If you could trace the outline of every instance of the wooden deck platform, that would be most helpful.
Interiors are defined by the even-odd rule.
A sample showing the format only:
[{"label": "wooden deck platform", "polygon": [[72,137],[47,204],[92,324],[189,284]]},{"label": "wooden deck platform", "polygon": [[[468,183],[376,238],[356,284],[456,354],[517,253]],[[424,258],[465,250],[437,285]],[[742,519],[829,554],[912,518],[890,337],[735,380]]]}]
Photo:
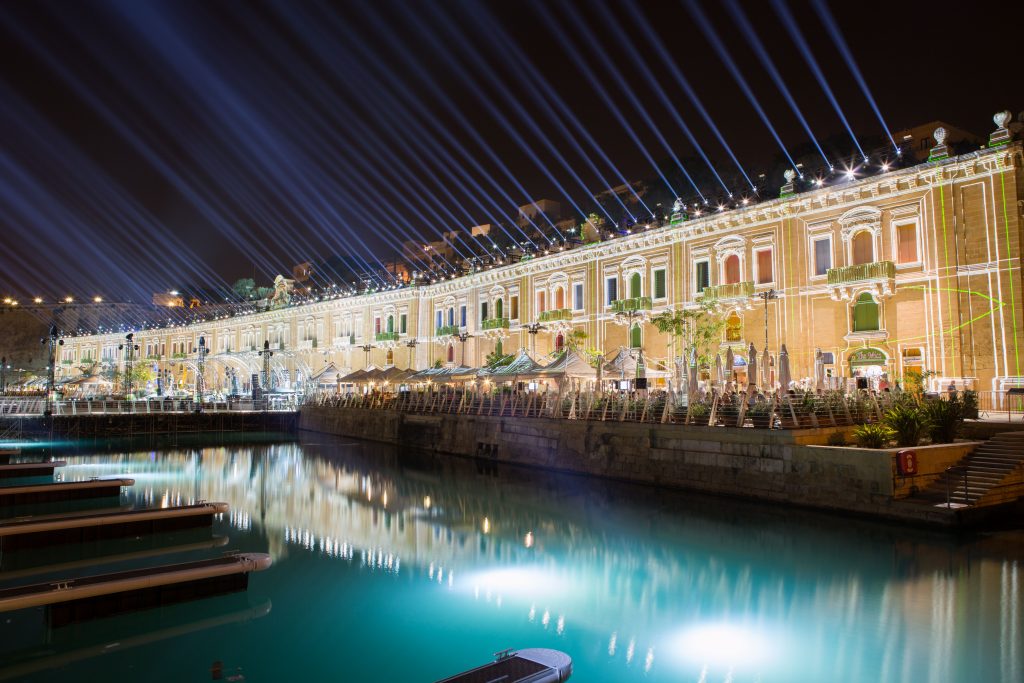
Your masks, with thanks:
[{"label": "wooden deck platform", "polygon": [[66,461],[49,461],[47,462],[23,462],[7,464],[0,464],[0,479],[42,476],[48,476],[53,474],[54,469],[65,466]]},{"label": "wooden deck platform", "polygon": [[75,482],[62,482],[0,487],[0,507],[28,504],[42,503],[94,498],[119,496],[122,487],[135,485],[134,478],[113,478],[111,479],[93,479]]}]

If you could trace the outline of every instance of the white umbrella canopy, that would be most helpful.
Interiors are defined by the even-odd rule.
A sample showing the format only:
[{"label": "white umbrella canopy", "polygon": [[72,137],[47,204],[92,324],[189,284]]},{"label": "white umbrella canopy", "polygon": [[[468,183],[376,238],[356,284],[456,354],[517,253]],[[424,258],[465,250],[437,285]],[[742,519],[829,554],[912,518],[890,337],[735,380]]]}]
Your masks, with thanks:
[{"label": "white umbrella canopy", "polygon": [[816,349],[815,354],[814,377],[815,389],[819,391],[824,390],[824,359],[822,351],[820,349]]},{"label": "white umbrella canopy", "polygon": [[726,383],[725,387],[728,389],[732,388],[735,363],[735,359],[733,351],[731,347],[727,348],[725,370]]},{"label": "white umbrella canopy", "polygon": [[725,380],[723,367],[722,362],[721,354],[716,352],[715,363],[715,371],[719,390],[724,386]]},{"label": "white umbrella canopy", "polygon": [[771,358],[767,346],[766,346],[763,352],[761,362],[761,386],[766,390],[770,389],[771,377],[770,378]]},{"label": "white umbrella canopy", "polygon": [[792,380],[791,375],[789,356],[786,345],[782,343],[779,356],[779,367],[778,372],[780,387],[782,391],[787,391]]},{"label": "white umbrella canopy", "polygon": [[748,357],[747,378],[749,386],[754,387],[756,384],[758,377],[758,364],[756,348],[751,341],[748,351]]},{"label": "white umbrella canopy", "polygon": [[698,392],[698,375],[696,349],[691,349],[690,360],[688,368],[688,393],[691,400],[695,399]]}]

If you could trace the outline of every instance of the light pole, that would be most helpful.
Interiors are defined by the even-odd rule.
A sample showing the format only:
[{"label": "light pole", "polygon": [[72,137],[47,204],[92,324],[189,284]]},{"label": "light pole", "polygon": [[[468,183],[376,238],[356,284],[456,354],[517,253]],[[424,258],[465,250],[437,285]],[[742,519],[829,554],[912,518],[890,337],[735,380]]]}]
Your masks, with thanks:
[{"label": "light pole", "polygon": [[55,377],[56,351],[58,347],[64,345],[64,341],[58,338],[58,332],[55,325],[51,325],[47,338],[41,339],[41,343],[48,346],[48,370],[45,415],[48,416],[52,415],[52,404],[55,381]]},{"label": "light pole", "polygon": [[757,294],[757,296],[763,300],[764,304],[764,326],[765,342],[764,349],[768,350],[768,301],[773,300],[778,298],[778,292],[772,288]]},{"label": "light pole", "polygon": [[203,400],[204,390],[204,385],[205,359],[208,352],[204,336],[200,336],[198,344],[198,355],[196,384],[197,402],[200,406],[196,409],[200,411]]},{"label": "light pole", "polygon": [[370,367],[370,354],[374,346],[368,343],[359,347],[365,352],[365,360],[364,369]]},{"label": "light pole", "polygon": [[126,399],[131,399],[133,391],[133,372],[134,352],[139,350],[139,346],[134,343],[134,333],[128,333],[125,337],[125,342],[118,346],[119,350],[124,350],[124,383]]},{"label": "light pole", "polygon": [[535,346],[536,335],[541,331],[547,328],[539,322],[529,323],[525,326],[526,330],[531,337],[531,354],[534,358],[536,357]]},{"label": "light pole", "polygon": [[464,332],[460,332],[457,337],[461,344],[461,366],[465,367],[465,344],[468,339],[474,336]]},{"label": "light pole", "polygon": [[415,369],[413,367],[414,355],[414,351],[419,342],[416,338],[412,338],[407,341],[406,345],[409,350],[409,370]]},{"label": "light pole", "polygon": [[270,360],[273,355],[273,351],[270,350],[270,344],[269,340],[264,340],[263,350],[258,353],[262,357],[263,365],[263,384],[266,392],[270,392],[272,388],[271,370],[270,365],[271,361]]}]

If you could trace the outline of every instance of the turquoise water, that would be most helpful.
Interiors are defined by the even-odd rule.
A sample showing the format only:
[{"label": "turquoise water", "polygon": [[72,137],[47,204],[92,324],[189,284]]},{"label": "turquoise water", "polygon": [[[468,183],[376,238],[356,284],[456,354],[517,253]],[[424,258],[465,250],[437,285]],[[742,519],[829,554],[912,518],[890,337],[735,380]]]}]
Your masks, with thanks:
[{"label": "turquoise water", "polygon": [[[1010,531],[956,540],[938,534],[710,498],[504,468],[312,435],[299,444],[237,446],[68,457],[65,480],[125,474],[137,480],[124,502],[156,505],[208,500],[229,502],[232,511],[208,530],[61,552],[14,553],[2,557],[0,584],[73,576],[140,564],[210,557],[226,549],[269,552],[275,560],[270,570],[252,575],[248,592],[57,629],[47,629],[40,609],[0,614],[0,680],[63,681],[208,681],[214,660],[250,681],[432,681],[488,661],[492,653],[510,647],[550,647],[568,652],[575,662],[574,681],[815,682],[1023,681],[1024,677],[1024,534]],[[26,576],[35,565],[63,563],[63,567]]]}]

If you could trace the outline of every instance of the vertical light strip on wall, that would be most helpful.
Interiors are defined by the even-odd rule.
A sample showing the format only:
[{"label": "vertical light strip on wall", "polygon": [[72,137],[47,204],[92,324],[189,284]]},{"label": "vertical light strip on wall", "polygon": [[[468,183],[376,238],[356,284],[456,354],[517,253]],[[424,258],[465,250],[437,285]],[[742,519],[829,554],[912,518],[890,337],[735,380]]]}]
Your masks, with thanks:
[{"label": "vertical light strip on wall", "polygon": [[1004,216],[1004,225],[1006,248],[1006,252],[1005,257],[1008,262],[1008,270],[1010,290],[1011,306],[1011,316],[1013,334],[1015,369],[1016,376],[1021,376],[1018,337],[1017,330],[1017,312],[1016,307],[1013,274],[1014,259],[1011,257],[1010,248],[1010,232],[1006,200],[1005,179],[1006,172],[1000,173],[1002,207]]},{"label": "vertical light strip on wall", "polygon": [[[943,236],[944,268],[948,273],[949,267],[947,227],[944,194],[944,184],[939,185],[940,198],[941,220]],[[946,291],[947,308],[950,322],[950,357],[952,364],[952,369],[951,376],[956,376],[956,356],[954,334],[954,327],[952,324],[953,315],[950,292],[950,286],[943,287]]]}]

